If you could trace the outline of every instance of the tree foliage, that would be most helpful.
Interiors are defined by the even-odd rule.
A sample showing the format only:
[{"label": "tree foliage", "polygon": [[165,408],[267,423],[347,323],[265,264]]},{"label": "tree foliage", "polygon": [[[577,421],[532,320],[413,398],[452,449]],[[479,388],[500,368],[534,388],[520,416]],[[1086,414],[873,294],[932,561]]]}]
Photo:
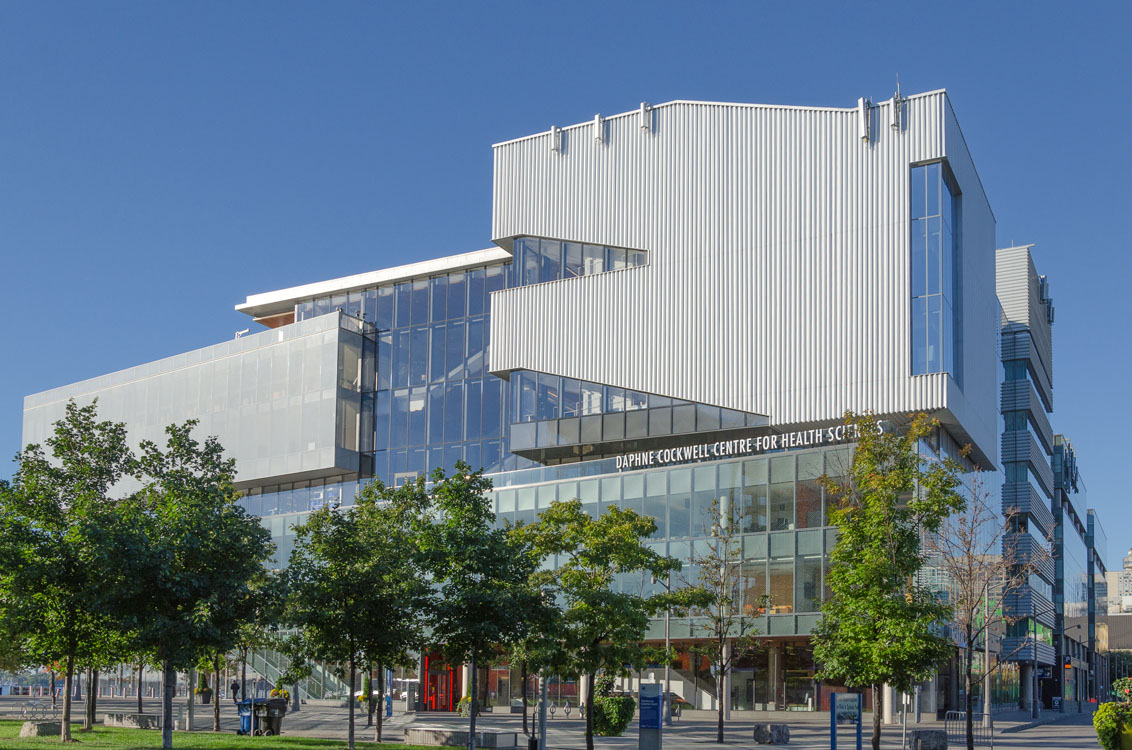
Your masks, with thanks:
[{"label": "tree foliage", "polygon": [[[992,494],[984,485],[981,472],[975,471],[966,490],[966,505],[962,510],[945,519],[937,532],[926,536],[927,563],[939,574],[952,612],[952,621],[960,633],[966,657],[963,668],[965,704],[965,741],[969,750],[974,748],[973,706],[974,692],[974,654],[979,645],[994,634],[1003,635],[1004,626],[1022,618],[1008,615],[1010,600],[1029,588],[1031,575],[1051,559],[1049,550],[1041,545],[1029,545],[1024,556],[1017,539],[1022,536],[1030,537],[1029,520],[1015,508],[1008,508],[1002,515],[992,504]],[[983,679],[1014,654],[1001,654],[995,666],[984,665]],[[984,696],[984,710],[989,710],[988,697]]]},{"label": "tree foliage", "polygon": [[438,468],[432,475],[431,507],[433,518],[421,535],[421,548],[436,588],[434,600],[428,610],[433,639],[443,644],[447,659],[455,662],[468,661],[471,671],[472,708],[469,719],[469,749],[474,750],[476,716],[477,664],[484,664],[496,646],[508,647],[522,640],[528,631],[529,615],[540,606],[540,594],[529,585],[535,565],[524,541],[495,526],[495,517],[486,494],[492,489],[491,481],[459,460],[451,477]]},{"label": "tree foliage", "polygon": [[69,742],[73,678],[77,663],[89,663],[104,658],[107,632],[113,626],[107,612],[107,595],[120,568],[104,531],[115,506],[107,494],[134,467],[124,424],[97,420],[97,402],[81,408],[71,400],[44,447],[31,443],[17,458],[18,466],[12,486],[0,494],[0,534],[7,559],[0,571],[0,621],[20,634],[20,655],[36,663],[63,662],[65,674],[61,738]]},{"label": "tree foliage", "polygon": [[757,620],[766,610],[768,598],[765,594],[753,602],[741,603],[740,598],[742,587],[742,551],[736,509],[722,506],[719,500],[714,500],[711,510],[713,521],[707,553],[693,556],[692,561],[698,568],[697,585],[683,593],[692,603],[691,613],[698,618],[694,635],[707,636],[705,640],[697,642],[691,651],[707,656],[714,666],[718,701],[716,742],[724,743],[725,688],[727,676],[738,661],[752,654],[756,646]]},{"label": "tree foliage", "polygon": [[825,480],[836,503],[830,522],[839,529],[827,578],[830,594],[822,608],[823,617],[814,634],[814,653],[823,680],[839,680],[850,686],[872,686],[874,697],[873,749],[879,750],[880,724],[879,687],[885,683],[905,693],[917,682],[928,678],[952,649],[940,628],[952,616],[950,607],[916,578],[924,563],[920,532],[937,533],[944,519],[965,506],[958,491],[959,469],[952,461],[921,457],[920,440],[928,438],[939,425],[922,414],[914,416],[904,433],[883,430],[873,416],[847,414],[846,423],[858,439],[846,481]]},{"label": "tree foliage", "polygon": [[[677,592],[649,596],[613,588],[616,575],[635,573],[662,579],[682,566],[678,560],[658,554],[643,543],[657,530],[655,521],[630,509],[611,507],[596,519],[585,513],[579,500],[553,502],[534,524],[517,527],[512,534],[530,546],[537,561],[558,555],[558,566],[541,571],[534,579],[551,593],[561,610],[550,656],[551,668],[560,675],[589,675],[586,706],[594,707],[594,680],[599,673],[627,674],[629,668],[641,668],[646,655],[641,646],[651,615],[669,606],[684,606]],[[586,748],[593,750],[593,710],[586,712]]]},{"label": "tree foliage", "polygon": [[142,442],[140,464],[145,481],[143,489],[121,504],[113,531],[117,556],[129,562],[118,582],[117,610],[123,614],[137,646],[160,663],[166,677],[163,700],[163,747],[172,747],[172,699],[176,671],[191,668],[202,654],[230,649],[245,615],[241,608],[272,549],[269,532],[237,503],[234,460],[225,458],[221,444],[212,436],[199,443],[191,434],[196,421],[166,427],[167,442],[164,449],[151,442]]}]

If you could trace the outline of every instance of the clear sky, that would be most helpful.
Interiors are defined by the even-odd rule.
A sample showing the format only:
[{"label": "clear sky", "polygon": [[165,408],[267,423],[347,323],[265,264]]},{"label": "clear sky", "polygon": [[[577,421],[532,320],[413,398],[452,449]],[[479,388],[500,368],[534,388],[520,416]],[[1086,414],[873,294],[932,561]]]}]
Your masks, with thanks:
[{"label": "clear sky", "polygon": [[226,340],[250,321],[232,310],[248,294],[490,246],[491,143],[637,108],[638,103],[689,99],[849,107],[861,96],[887,100],[898,76],[905,94],[947,88],[997,218],[999,246],[1032,242],[1039,272],[1049,275],[1055,306],[1055,428],[1073,440],[1090,496],[1108,532],[1110,566],[1132,545],[1132,507],[1123,488],[1128,459],[1130,222],[1132,218],[1132,14],[1127,3],[515,2],[316,3],[264,2],[8,2],[0,3],[0,265],[5,313],[0,335],[0,455],[19,451],[23,395]]}]

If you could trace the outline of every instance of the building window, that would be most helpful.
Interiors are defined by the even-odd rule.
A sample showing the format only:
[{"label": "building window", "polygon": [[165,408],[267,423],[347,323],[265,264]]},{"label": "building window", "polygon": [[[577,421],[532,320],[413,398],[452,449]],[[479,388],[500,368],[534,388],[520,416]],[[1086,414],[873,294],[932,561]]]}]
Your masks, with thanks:
[{"label": "building window", "polygon": [[516,273],[515,286],[521,286],[583,276],[647,265],[648,257],[644,251],[543,239],[535,237],[519,237],[514,242],[514,253]]},{"label": "building window", "polygon": [[912,375],[947,372],[961,385],[961,313],[959,213],[960,204],[958,187],[947,166],[943,161],[912,167],[911,172],[911,259]]}]

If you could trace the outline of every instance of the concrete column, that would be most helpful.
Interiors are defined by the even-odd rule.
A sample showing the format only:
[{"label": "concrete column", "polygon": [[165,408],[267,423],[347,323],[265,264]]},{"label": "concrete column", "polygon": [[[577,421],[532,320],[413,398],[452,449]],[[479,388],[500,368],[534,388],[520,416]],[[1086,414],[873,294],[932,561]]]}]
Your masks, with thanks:
[{"label": "concrete column", "polygon": [[894,714],[895,692],[891,685],[884,684],[880,692],[880,698],[883,702],[882,720],[884,724],[889,725],[894,723]]},{"label": "concrete column", "polygon": [[579,703],[583,703],[587,701],[589,683],[590,679],[589,675],[582,675],[579,680],[578,686],[579,692]]},{"label": "concrete column", "polygon": [[1029,713],[1033,697],[1033,666],[1030,664],[1023,664],[1020,670],[1021,696],[1022,708]]},{"label": "concrete column", "polygon": [[[771,699],[769,709],[774,710],[780,708],[780,701],[782,697],[783,688],[784,668],[784,661],[782,657],[782,647],[779,645],[772,645],[769,650],[769,669],[771,676],[770,682],[771,692]],[[783,704],[781,708],[786,708]]]},{"label": "concrete column", "polygon": [[469,696],[470,684],[470,665],[466,663],[462,665],[461,674],[462,672],[461,681],[461,692],[460,696],[461,698]]}]

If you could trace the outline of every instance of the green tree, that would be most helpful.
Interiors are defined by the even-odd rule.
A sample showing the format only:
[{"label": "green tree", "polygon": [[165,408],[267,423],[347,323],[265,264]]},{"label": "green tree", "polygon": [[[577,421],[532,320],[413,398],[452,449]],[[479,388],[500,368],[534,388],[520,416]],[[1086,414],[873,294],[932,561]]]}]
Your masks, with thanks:
[{"label": "green tree", "polygon": [[540,596],[529,584],[535,566],[522,541],[494,525],[495,518],[486,495],[493,485],[480,471],[474,472],[460,460],[452,476],[446,477],[441,469],[434,470],[431,496],[434,519],[421,536],[429,570],[437,587],[435,600],[429,609],[433,639],[442,643],[448,660],[469,663],[471,704],[468,748],[474,750],[477,712],[477,668],[497,645],[508,647],[522,639],[528,631],[529,613],[540,605]]},{"label": "green tree", "polygon": [[822,619],[814,635],[814,653],[823,680],[840,680],[849,687],[870,686],[873,693],[873,750],[879,750],[881,730],[880,686],[886,684],[907,693],[915,683],[927,678],[953,649],[939,627],[951,617],[950,607],[916,579],[924,563],[920,533],[937,533],[943,520],[965,506],[958,491],[960,469],[953,461],[921,457],[919,441],[929,437],[939,424],[920,413],[901,434],[883,429],[872,415],[846,415],[846,423],[858,440],[845,482],[826,479],[827,488],[837,501],[830,520],[839,530],[827,578],[830,594],[822,606]]},{"label": "green tree", "polygon": [[231,642],[224,650],[233,650],[240,665],[240,699],[248,698],[247,664],[251,650],[274,648],[279,644],[278,628],[285,616],[288,580],[286,576],[277,571],[261,568],[255,572],[243,594],[243,599],[238,605],[239,621]]},{"label": "green tree", "polygon": [[97,659],[100,642],[113,625],[106,613],[106,596],[120,562],[112,555],[102,528],[113,507],[107,493],[133,469],[133,458],[126,441],[125,425],[97,419],[97,403],[80,408],[72,401],[67,403],[65,417],[55,423],[53,434],[45,441],[47,449],[32,443],[17,457],[18,466],[12,486],[0,495],[0,534],[9,557],[0,572],[0,620],[18,624],[26,655],[38,663],[62,662],[65,666],[61,739],[70,742],[73,685],[76,663]]},{"label": "green tree", "polygon": [[641,644],[647,629],[650,615],[667,607],[687,606],[679,591],[645,596],[627,591],[614,591],[612,585],[617,574],[649,574],[659,580],[680,569],[681,561],[657,554],[643,543],[657,530],[655,521],[630,509],[611,507],[595,520],[583,510],[579,500],[553,502],[534,524],[519,527],[511,533],[530,546],[537,560],[544,560],[552,555],[560,556],[557,568],[541,571],[535,579],[551,593],[561,608],[560,625],[555,635],[556,650],[549,665],[561,675],[587,675],[586,749],[593,750],[594,681],[600,672],[625,675],[630,668],[643,668],[646,654]]},{"label": "green tree", "polygon": [[429,592],[417,566],[414,531],[420,527],[427,501],[422,480],[394,490],[375,483],[361,492],[355,505],[345,509],[324,508],[312,513],[306,522],[295,529],[297,536],[288,571],[291,590],[286,619],[299,629],[299,641],[291,649],[305,658],[348,664],[349,705],[348,744],[352,748],[355,742],[355,705],[353,693],[359,665],[370,660],[403,661],[406,650],[420,640],[420,615]]},{"label": "green tree", "polygon": [[[1031,545],[1023,555],[1017,540],[1021,537],[1029,538],[1036,530],[1028,527],[1027,516],[1013,506],[1000,511],[993,495],[984,484],[981,471],[976,471],[971,476],[965,508],[944,520],[938,533],[929,535],[926,541],[928,563],[941,578],[953,613],[953,622],[959,632],[965,658],[962,666],[965,702],[965,739],[968,750],[974,749],[973,703],[976,684],[974,669],[975,658],[981,640],[984,648],[992,633],[1005,634],[1005,627],[1024,618],[1005,615],[1010,600],[1028,589],[1031,578],[1051,556],[1044,545]],[[1015,654],[1000,654],[994,665],[985,659],[982,673],[984,712],[990,712],[989,676]]]},{"label": "green tree", "polygon": [[129,563],[119,583],[119,609],[126,617],[138,651],[149,653],[161,666],[164,676],[162,747],[172,748],[172,704],[177,671],[190,669],[205,654],[230,648],[245,614],[239,609],[273,550],[268,531],[239,505],[234,487],[235,461],[224,457],[222,447],[213,436],[200,443],[191,436],[195,421],[166,427],[167,444],[164,450],[149,441],[142,442],[140,463],[145,481],[143,489],[121,505],[114,530],[118,555]]},{"label": "green tree", "polygon": [[[429,502],[423,479],[394,488],[377,481],[366,486],[359,495],[355,509],[361,541],[369,551],[366,561],[366,579],[372,623],[365,630],[360,644],[368,664],[367,675],[376,666],[378,698],[385,700],[385,668],[412,663],[409,653],[424,646],[424,613],[430,604],[432,591],[428,581],[418,543],[418,535],[423,527]],[[383,712],[379,705],[376,714],[375,741],[381,743]],[[374,713],[371,684],[367,697],[370,716]]]},{"label": "green tree", "polygon": [[727,676],[739,660],[753,653],[757,644],[757,620],[766,610],[768,597],[763,595],[750,602],[742,602],[742,549],[738,529],[736,509],[717,500],[712,503],[711,539],[706,553],[693,555],[692,562],[698,568],[697,585],[681,593],[692,599],[691,614],[697,617],[695,635],[706,635],[707,639],[698,643],[692,650],[707,657],[714,666],[718,700],[717,729],[717,743],[724,743],[725,688]]}]

